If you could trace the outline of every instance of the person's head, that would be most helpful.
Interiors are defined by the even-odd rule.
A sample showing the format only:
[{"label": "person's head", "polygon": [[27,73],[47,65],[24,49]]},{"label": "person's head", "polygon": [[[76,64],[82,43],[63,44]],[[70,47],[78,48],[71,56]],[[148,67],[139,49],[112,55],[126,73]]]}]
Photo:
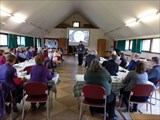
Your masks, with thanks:
[{"label": "person's head", "polygon": [[48,56],[48,52],[49,51],[45,50],[43,52],[44,57],[47,57]]},{"label": "person's head", "polygon": [[79,43],[79,44],[83,44],[81,40]]},{"label": "person's head", "polygon": [[6,58],[6,61],[11,64],[13,65],[14,64],[16,60],[16,56],[12,55],[13,54],[8,54]]},{"label": "person's head", "polygon": [[111,55],[111,59],[115,61],[117,59],[117,55],[113,54]]},{"label": "person's head", "polygon": [[145,72],[146,70],[145,63],[141,61],[136,65],[135,71],[140,74]]},{"label": "person's head", "polygon": [[10,52],[15,54],[16,53],[16,49],[14,48],[10,48],[9,52],[10,50]]},{"label": "person's head", "polygon": [[116,51],[114,49],[111,53],[111,55],[117,55]]},{"label": "person's head", "polygon": [[5,50],[0,49],[0,56],[3,55],[4,51]]},{"label": "person's head", "polygon": [[95,55],[95,51],[94,50],[90,50],[89,53],[89,54],[94,55]]},{"label": "person's head", "polygon": [[27,46],[26,51],[29,51],[30,49],[30,47],[28,47]]},{"label": "person's head", "polygon": [[160,63],[160,58],[156,57],[152,57],[152,65],[159,65]]},{"label": "person's head", "polygon": [[134,54],[133,57],[134,62],[135,61],[139,59],[139,55],[138,54]]},{"label": "person's head", "polygon": [[45,60],[45,57],[42,55],[40,54],[36,56],[35,59],[36,64],[44,64]]},{"label": "person's head", "polygon": [[92,61],[90,65],[89,70],[93,72],[98,72],[102,70],[103,69],[100,63],[97,59],[96,59],[92,60]]},{"label": "person's head", "polygon": [[121,58],[123,58],[125,57],[125,54],[121,52],[121,56],[120,54]]}]

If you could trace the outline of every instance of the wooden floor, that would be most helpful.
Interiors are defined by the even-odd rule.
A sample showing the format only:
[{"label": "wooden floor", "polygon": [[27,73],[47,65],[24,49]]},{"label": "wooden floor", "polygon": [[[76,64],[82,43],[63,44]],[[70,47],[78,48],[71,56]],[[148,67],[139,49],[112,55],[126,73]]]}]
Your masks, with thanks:
[{"label": "wooden floor", "polygon": [[[51,111],[51,116],[50,120],[78,120],[78,117],[79,113],[77,101],[75,97],[73,95],[73,87],[75,83],[74,78],[75,80],[75,74],[80,73],[78,74],[83,73],[85,72],[85,68],[82,66],[78,66],[77,58],[73,56],[67,56],[64,58],[65,60],[62,66],[55,71],[60,74],[60,78],[61,82],[57,85],[57,98],[56,100],[53,94],[53,105]],[[46,120],[46,112],[37,111],[33,112],[29,111],[26,110],[25,115],[25,120]],[[99,115],[91,116],[89,110],[87,109],[85,114],[82,119],[83,120],[103,120],[103,116],[101,115]],[[131,119],[128,113],[120,110],[116,110],[116,115],[119,117],[116,119],[121,120],[129,120]],[[160,110],[159,105],[160,107],[160,103],[158,100],[156,105],[153,105],[153,113],[158,114],[160,114]],[[149,113],[149,111],[146,111],[145,108],[146,108],[145,105],[140,105],[139,107],[142,113]],[[19,112],[20,113],[16,114],[14,112],[14,120],[21,120],[21,112]],[[30,105],[29,103],[25,103],[26,108],[30,109]],[[7,120],[9,120],[9,115],[6,115],[4,119]],[[22,110],[22,106],[21,105],[17,106],[19,107],[20,111]],[[158,92],[157,92],[158,96],[160,93]],[[2,120],[2,118],[0,118],[0,120]]]}]

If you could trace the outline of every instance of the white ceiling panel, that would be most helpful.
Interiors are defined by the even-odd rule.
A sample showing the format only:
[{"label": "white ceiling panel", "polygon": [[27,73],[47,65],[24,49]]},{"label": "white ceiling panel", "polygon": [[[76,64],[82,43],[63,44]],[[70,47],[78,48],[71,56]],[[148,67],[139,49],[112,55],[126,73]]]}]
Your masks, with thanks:
[{"label": "white ceiling panel", "polygon": [[[24,34],[25,33],[29,35],[38,36],[44,36],[45,34],[71,15],[72,14],[77,11],[86,17],[87,20],[89,20],[98,27],[103,30],[106,35],[113,39],[125,39],[132,38],[140,36],[155,35],[160,34],[160,18],[157,19],[150,22],[142,22],[138,25],[133,27],[125,27],[125,22],[126,22],[132,19],[137,19],[141,16],[146,15],[146,12],[151,10],[158,11],[160,10],[160,0],[98,0],[43,0],[2,0],[0,5],[1,9],[6,8],[10,13],[14,14],[18,12],[22,14],[26,17],[26,23],[17,24],[10,20],[9,17],[1,17],[1,23],[3,22],[6,24],[0,29],[6,30],[13,31]],[[41,28],[34,27],[36,26]]]}]

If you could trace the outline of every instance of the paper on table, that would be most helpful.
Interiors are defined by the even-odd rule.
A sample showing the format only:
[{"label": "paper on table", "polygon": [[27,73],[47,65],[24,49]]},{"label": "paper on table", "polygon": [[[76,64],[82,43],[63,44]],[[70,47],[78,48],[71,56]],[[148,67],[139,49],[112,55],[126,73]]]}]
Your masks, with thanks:
[{"label": "paper on table", "polygon": [[118,81],[122,80],[120,77],[116,76],[111,76],[112,80],[114,81]]},{"label": "paper on table", "polygon": [[75,80],[78,81],[84,81],[84,75],[82,74],[78,74],[75,76]]}]

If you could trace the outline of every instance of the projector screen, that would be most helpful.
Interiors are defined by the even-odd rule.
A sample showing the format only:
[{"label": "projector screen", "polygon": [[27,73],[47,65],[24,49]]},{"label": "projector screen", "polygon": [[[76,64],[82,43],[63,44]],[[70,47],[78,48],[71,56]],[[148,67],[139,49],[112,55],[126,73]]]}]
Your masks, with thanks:
[{"label": "projector screen", "polygon": [[90,30],[86,29],[73,28],[71,29],[72,28],[68,29],[68,36],[69,42],[69,46],[77,46],[79,43],[79,41],[82,41],[85,46],[88,46],[89,44],[89,31]]}]

